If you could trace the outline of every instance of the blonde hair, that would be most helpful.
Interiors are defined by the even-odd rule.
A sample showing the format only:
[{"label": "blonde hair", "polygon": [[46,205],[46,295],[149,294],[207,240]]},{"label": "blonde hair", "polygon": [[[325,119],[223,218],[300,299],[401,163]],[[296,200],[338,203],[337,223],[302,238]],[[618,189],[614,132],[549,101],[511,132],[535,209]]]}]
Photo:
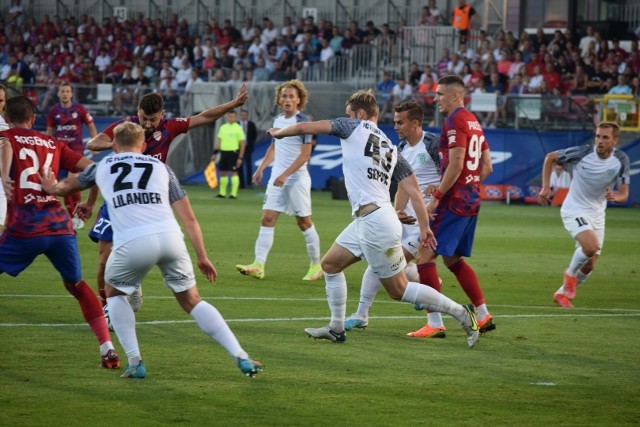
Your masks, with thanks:
[{"label": "blonde hair", "polygon": [[129,121],[125,121],[114,128],[114,143],[120,146],[125,147],[136,147],[139,143],[144,142],[144,129],[138,124]]},{"label": "blonde hair", "polygon": [[359,109],[364,110],[368,118],[378,116],[379,111],[375,97],[371,88],[366,90],[360,90],[351,95],[346,102],[346,106],[350,107],[353,112]]},{"label": "blonde hair", "polygon": [[300,101],[298,108],[299,111],[304,111],[306,107],[308,100],[308,93],[303,83],[297,79],[293,79],[282,83],[276,87],[274,102],[276,106],[279,106],[279,99],[283,90],[287,88],[292,88],[297,90]]},{"label": "blonde hair", "polygon": [[602,129],[611,128],[612,130],[612,136],[617,139],[619,132],[619,125],[615,122],[605,121],[598,124],[597,129]]}]

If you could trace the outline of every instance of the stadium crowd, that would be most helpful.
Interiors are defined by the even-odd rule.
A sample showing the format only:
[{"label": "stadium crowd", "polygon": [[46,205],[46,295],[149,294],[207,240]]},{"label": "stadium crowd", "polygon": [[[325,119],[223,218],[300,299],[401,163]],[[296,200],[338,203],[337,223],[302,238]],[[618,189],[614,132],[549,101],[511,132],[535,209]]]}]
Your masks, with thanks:
[{"label": "stadium crowd", "polygon": [[[230,19],[210,20],[199,31],[185,19],[173,14],[168,21],[147,18],[141,14],[121,23],[111,16],[99,24],[90,16],[63,18],[44,14],[40,18],[9,12],[6,22],[0,21],[0,38],[3,48],[0,54],[0,80],[19,89],[33,85],[50,88],[37,94],[29,93],[43,111],[55,100],[56,85],[63,81],[80,84],[113,83],[119,88],[114,96],[113,106],[116,113],[125,113],[126,106],[135,106],[140,93],[153,89],[169,98],[188,93],[192,83],[200,81],[236,82],[285,81],[298,76],[298,70],[326,65],[336,56],[350,55],[356,45],[367,44],[382,47],[394,46],[402,39],[409,44],[407,26],[448,25],[448,21],[433,7],[426,6],[414,24],[401,19],[396,30],[385,24],[379,27],[370,20],[363,29],[354,20],[345,28],[340,28],[324,18],[316,23],[312,17],[293,19],[287,16],[278,26],[267,16],[257,23],[248,17],[241,28],[235,28]],[[569,28],[547,37],[541,28],[533,35],[523,31],[518,38],[510,31],[501,30],[492,36],[481,30],[480,38],[443,50],[441,58],[434,64],[412,64],[403,76],[398,75],[378,88],[378,96],[383,101],[390,99],[387,111],[392,111],[392,105],[410,96],[428,107],[432,102],[432,93],[439,77],[453,73],[460,75],[470,91],[495,92],[501,95],[531,93],[565,95],[592,95],[610,93],[640,94],[640,53],[637,40],[632,40],[629,50],[622,49],[618,40],[607,40],[589,26],[581,37]],[[393,95],[395,79],[404,79],[408,87]],[[495,126],[504,112],[499,111],[494,117],[487,118],[485,125]]]}]

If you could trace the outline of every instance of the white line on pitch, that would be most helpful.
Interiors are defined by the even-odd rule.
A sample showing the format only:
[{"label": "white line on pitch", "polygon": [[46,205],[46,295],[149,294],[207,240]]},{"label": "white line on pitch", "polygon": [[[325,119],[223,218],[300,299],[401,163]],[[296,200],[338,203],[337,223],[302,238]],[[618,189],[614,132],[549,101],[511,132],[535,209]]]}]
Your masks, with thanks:
[{"label": "white line on pitch", "polygon": [[[614,314],[581,314],[559,313],[557,314],[510,314],[495,316],[496,319],[523,318],[568,318],[585,317],[592,318],[596,317],[601,318],[609,317],[613,318],[618,317],[640,317],[640,313]],[[230,323],[261,322],[278,322],[317,321],[326,321],[328,317],[300,317],[296,318],[286,317],[281,318],[257,318],[235,319],[224,319]],[[85,323],[0,323],[0,327],[82,327],[87,326]],[[157,320],[151,321],[136,322],[139,325],[152,325],[173,324],[196,323],[192,320]],[[424,319],[424,316],[371,316],[370,319],[375,320],[385,319],[389,320],[412,319]]]}]

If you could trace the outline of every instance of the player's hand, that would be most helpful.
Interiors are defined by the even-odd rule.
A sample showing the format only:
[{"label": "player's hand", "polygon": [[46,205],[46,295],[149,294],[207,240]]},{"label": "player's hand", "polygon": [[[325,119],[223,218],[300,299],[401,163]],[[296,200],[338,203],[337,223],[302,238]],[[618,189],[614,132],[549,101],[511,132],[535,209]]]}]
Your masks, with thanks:
[{"label": "player's hand", "polygon": [[609,188],[606,188],[605,197],[607,201],[612,202],[616,202],[616,198],[618,193],[613,191]]},{"label": "player's hand", "polygon": [[83,221],[85,222],[89,219],[91,218],[93,212],[94,206],[90,206],[85,202],[81,202],[76,205],[76,210],[75,208],[74,215],[75,215]]},{"label": "player's hand", "polygon": [[431,200],[427,203],[426,208],[430,221],[431,220],[435,219],[435,210],[438,204],[438,199],[432,198],[431,197]]},{"label": "player's hand", "polygon": [[424,190],[423,193],[426,197],[427,196],[431,197],[438,187],[437,185],[427,185]]},{"label": "player's hand", "polygon": [[248,98],[248,87],[247,83],[243,83],[235,99],[234,99],[236,106],[241,106],[245,104]]},{"label": "player's hand", "polygon": [[220,153],[216,153],[218,154],[213,154],[211,157],[211,162],[212,162],[217,165],[219,163],[220,159]]},{"label": "player's hand", "polygon": [[280,129],[281,128],[271,128],[266,131],[266,134],[272,137],[277,139],[278,138],[277,134]]},{"label": "player's hand", "polygon": [[41,174],[38,174],[43,190],[48,193],[53,194],[57,183],[57,180],[53,171],[51,167],[47,168],[43,168]]},{"label": "player's hand", "polygon": [[263,174],[261,170],[256,170],[252,177],[252,183],[256,186],[260,186],[261,183],[263,178]]},{"label": "player's hand", "polygon": [[427,248],[435,252],[437,245],[437,241],[431,229],[427,227],[427,230],[424,230],[421,234],[421,242],[422,246]]},{"label": "player's hand", "polygon": [[397,211],[398,218],[402,224],[406,224],[410,225],[415,224],[416,220],[416,218],[407,214],[405,211]]},{"label": "player's hand", "polygon": [[539,204],[545,206],[549,206],[551,202],[551,189],[548,187],[542,187],[538,195],[538,200]]},{"label": "player's hand", "polygon": [[282,187],[286,182],[288,178],[289,177],[284,174],[283,174],[279,176],[274,180],[273,185],[277,186],[278,187]]},{"label": "player's hand", "polygon": [[211,262],[207,257],[203,259],[198,259],[197,263],[198,267],[204,276],[210,281],[215,281],[217,278],[217,272],[215,268]]}]

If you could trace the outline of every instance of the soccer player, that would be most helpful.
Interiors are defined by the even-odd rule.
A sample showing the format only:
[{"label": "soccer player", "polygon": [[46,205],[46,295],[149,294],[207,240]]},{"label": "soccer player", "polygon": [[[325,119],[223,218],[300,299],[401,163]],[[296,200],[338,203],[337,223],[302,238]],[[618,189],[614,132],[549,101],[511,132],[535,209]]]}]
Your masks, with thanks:
[{"label": "soccer player", "polygon": [[[164,102],[162,96],[155,93],[144,95],[140,100],[136,116],[131,116],[112,124],[89,141],[87,148],[91,150],[100,151],[111,149],[113,145],[113,131],[117,125],[125,121],[129,121],[140,124],[145,129],[145,140],[146,146],[144,153],[166,162],[169,149],[172,142],[180,134],[187,133],[190,129],[208,124],[223,116],[227,112],[244,104],[247,99],[247,85],[243,84],[234,100],[210,109],[188,118],[164,118]],[[111,250],[113,235],[106,204],[104,203],[88,236],[98,243],[99,257],[97,276],[99,291],[103,304],[106,300],[104,274],[106,262]],[[93,192],[89,197],[86,204],[80,204],[79,216],[85,220],[91,215],[97,194]],[[133,308],[136,312],[142,303],[142,294],[141,287],[137,287],[130,299]]]},{"label": "soccer player", "polygon": [[229,175],[231,175],[231,184],[230,199],[237,199],[238,191],[240,184],[240,179],[237,172],[241,169],[244,157],[246,137],[241,125],[237,121],[237,113],[233,110],[226,113],[226,120],[228,121],[220,126],[215,140],[212,161],[219,161],[220,179],[219,194],[215,197],[220,198],[226,198],[229,181]]},{"label": "soccer player", "polygon": [[[46,121],[46,133],[52,136],[58,140],[65,143],[74,151],[82,155],[84,154],[82,124],[86,125],[92,138],[96,136],[97,132],[92,116],[85,107],[78,103],[73,101],[73,88],[70,83],[64,82],[59,85],[57,93],[60,102],[49,109]],[[71,217],[75,229],[80,229],[84,227],[84,221],[75,216],[75,210],[77,205],[81,200],[81,195],[79,192],[65,197],[65,205]],[[62,170],[60,176],[63,177],[69,174],[73,175],[75,173],[66,170]]]},{"label": "soccer player", "polygon": [[311,337],[340,343],[346,341],[345,322],[347,287],[344,269],[361,259],[365,259],[392,299],[408,302],[426,309],[448,313],[459,321],[466,333],[468,345],[471,349],[477,342],[479,335],[474,306],[462,306],[428,286],[408,281],[404,271],[406,263],[401,246],[402,227],[390,199],[389,188],[392,178],[398,182],[399,191],[405,191],[415,210],[420,230],[420,244],[433,248],[437,245],[429,226],[427,213],[415,176],[406,161],[401,157],[389,139],[377,126],[378,108],[371,90],[355,92],[346,102],[346,118],[293,124],[282,129],[272,128],[267,133],[276,138],[306,134],[328,134],[340,137],[343,156],[343,171],[354,220],[338,237],[321,261],[325,277],[327,297],[332,319],[328,325],[320,328],[308,328],[304,331]]},{"label": "soccer player", "polygon": [[[394,127],[400,139],[398,151],[407,162],[415,174],[425,203],[429,201],[433,192],[440,182],[440,159],[438,149],[438,136],[422,129],[424,113],[420,105],[412,101],[404,101],[394,108]],[[426,249],[420,242],[420,229],[415,220],[416,213],[409,201],[407,205],[406,193],[398,192],[396,196],[396,205],[402,224],[402,246],[404,255],[407,261],[416,260],[417,266],[418,281],[429,286],[440,292],[441,288],[441,281],[429,283],[419,275],[425,269],[421,261],[427,256]],[[345,321],[345,329],[359,328],[364,329],[368,324],[368,316],[371,305],[381,285],[371,268],[367,267],[363,276],[358,310]],[[408,333],[407,336],[430,338],[446,338],[446,330],[440,312],[430,311],[427,316],[429,323],[417,331]],[[407,264],[407,269],[412,264]],[[410,273],[405,271],[408,277]]]},{"label": "soccer player", "polygon": [[[236,265],[236,269],[241,273],[259,279],[264,278],[264,265],[274,241],[275,226],[280,214],[294,215],[305,240],[310,263],[309,269],[302,280],[313,281],[320,279],[323,273],[320,264],[320,244],[319,237],[312,220],[311,193],[311,180],[307,165],[312,150],[311,135],[297,135],[274,140],[267,150],[264,158],[252,178],[254,185],[260,185],[265,168],[273,163],[272,169],[264,201],[260,229],[255,245],[255,258],[253,263],[248,265]],[[290,80],[279,85],[275,91],[275,103],[283,112],[275,118],[273,124],[273,128],[282,128],[292,124],[309,121],[301,111],[305,109],[308,99],[308,92],[300,80]]]},{"label": "soccer player", "polygon": [[[10,128],[3,117],[6,99],[6,90],[5,86],[0,84],[0,132]],[[3,185],[0,185],[0,232],[4,227],[6,218],[7,208],[7,200]]]},{"label": "soccer player", "polygon": [[436,256],[441,255],[445,265],[456,277],[463,290],[478,311],[478,324],[481,334],[493,330],[496,326],[487,308],[485,299],[476,274],[463,258],[471,256],[476,225],[481,202],[478,185],[492,172],[492,166],[489,147],[480,124],[474,114],[464,108],[464,83],[459,76],[449,75],[439,79],[434,100],[438,105],[439,110],[446,118],[440,135],[439,148],[441,159],[441,181],[427,204],[427,210],[432,221],[431,226],[439,245],[435,250],[427,247],[427,255],[421,262],[420,276],[424,283],[435,284],[440,280],[435,263]]},{"label": "soccer player", "polygon": [[154,265],[160,268],[166,286],[171,289],[180,306],[191,315],[202,330],[225,348],[245,375],[254,376],[263,369],[261,364],[250,359],[216,308],[200,298],[196,284],[192,262],[180,227],[171,209],[180,217],[197,256],[197,266],[209,281],[216,280],[217,273],[206,252],[200,227],[186,194],[171,169],[158,158],[142,154],[145,148],[145,131],[140,125],[124,121],[113,129],[116,154],[88,168],[78,176],[57,183],[52,175],[45,178],[44,187],[49,193],[62,195],[98,184],[108,206],[114,232],[113,251],[109,258],[105,274],[108,305],[112,325],[128,358],[127,368],[121,376],[125,378],[146,378],[146,368],[142,360],[135,327],[135,315],[125,296],[133,292]]},{"label": "soccer player", "polygon": [[43,168],[52,170],[55,177],[60,167],[70,170],[82,170],[93,164],[90,160],[73,151],[66,145],[47,135],[31,129],[35,119],[34,106],[27,97],[17,96],[8,100],[6,118],[13,127],[0,133],[0,172],[7,195],[10,199],[7,226],[0,238],[0,272],[16,277],[30,265],[38,255],[44,254],[60,274],[66,290],[78,300],[84,317],[100,344],[101,366],[105,368],[119,368],[119,359],[114,349],[99,300],[82,277],[76,234],[67,211],[63,209],[57,198],[44,192],[38,173]]},{"label": "soccer player", "polygon": [[576,242],[576,248],[568,267],[565,271],[563,284],[554,294],[554,301],[564,308],[571,308],[576,294],[576,287],[587,279],[593,270],[603,247],[605,231],[605,211],[608,202],[624,203],[628,200],[630,183],[630,162],[627,154],[614,148],[618,141],[619,125],[613,122],[601,122],[597,127],[595,135],[595,143],[552,152],[546,155],[543,166],[542,179],[542,187],[539,194],[540,204],[548,205],[551,197],[550,176],[555,165],[573,165],[573,176],[568,193],[561,207],[561,215],[565,228]]}]

